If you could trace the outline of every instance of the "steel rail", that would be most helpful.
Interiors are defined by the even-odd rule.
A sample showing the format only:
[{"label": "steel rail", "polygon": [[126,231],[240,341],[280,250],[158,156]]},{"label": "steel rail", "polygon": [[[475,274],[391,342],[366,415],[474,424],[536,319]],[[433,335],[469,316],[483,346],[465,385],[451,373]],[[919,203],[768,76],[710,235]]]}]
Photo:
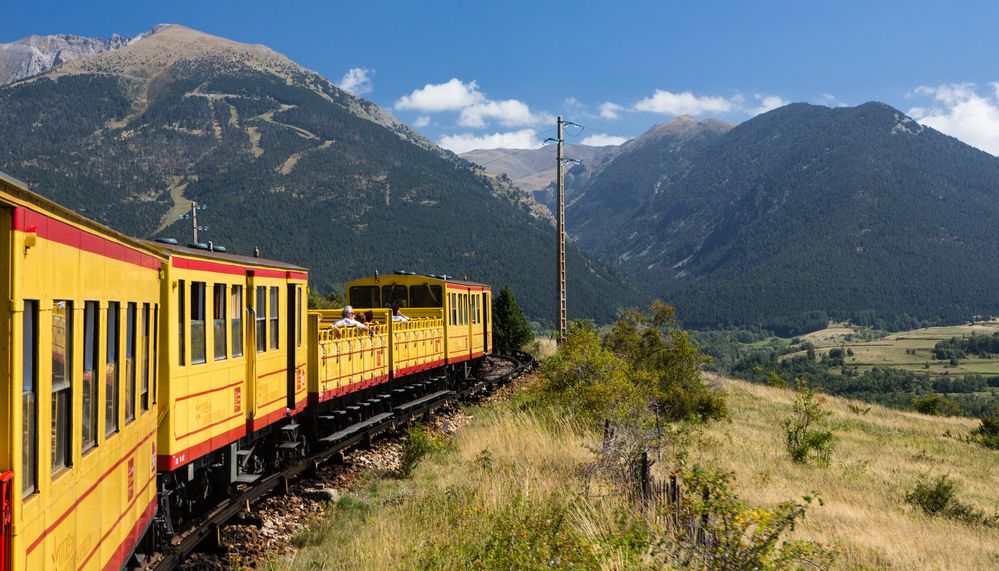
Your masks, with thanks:
[{"label": "steel rail", "polygon": [[287,489],[288,483],[304,472],[315,469],[332,456],[366,441],[380,433],[403,425],[420,416],[427,416],[437,409],[452,402],[466,400],[478,394],[488,392],[535,367],[538,363],[531,354],[521,351],[514,351],[510,355],[494,354],[490,358],[505,360],[513,364],[514,368],[494,378],[486,377],[458,391],[450,391],[436,399],[400,410],[406,403],[393,408],[393,416],[380,423],[370,426],[343,440],[324,448],[293,466],[265,477],[234,497],[226,499],[210,511],[195,525],[174,537],[170,545],[152,556],[149,561],[154,565],[146,568],[158,571],[167,571],[173,569],[204,542],[211,541],[214,533],[216,543],[220,542],[221,528],[236,516],[248,513],[248,507],[282,485]]}]

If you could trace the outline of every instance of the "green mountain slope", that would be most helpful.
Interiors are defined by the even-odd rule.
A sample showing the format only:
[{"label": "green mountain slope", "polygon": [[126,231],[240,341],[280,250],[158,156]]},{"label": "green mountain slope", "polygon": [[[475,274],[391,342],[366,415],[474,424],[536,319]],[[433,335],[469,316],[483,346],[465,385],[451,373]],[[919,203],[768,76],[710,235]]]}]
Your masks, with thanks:
[{"label": "green mountain slope", "polygon": [[[113,227],[138,236],[172,236],[188,242],[190,223],[176,219],[192,199],[206,206],[198,221],[209,229],[199,237],[244,253],[258,246],[263,255],[305,265],[312,270],[313,287],[323,291],[360,275],[398,270],[466,276],[497,285],[510,282],[529,315],[554,315],[554,232],[549,221],[532,215],[527,196],[478,172],[466,162],[430,143],[376,106],[340,90],[321,77],[265,47],[240,44],[177,26],[168,26],[127,47],[65,64],[44,74],[0,89],[0,169],[27,181],[33,189]],[[572,248],[569,254],[571,314],[608,320],[619,305],[634,303],[636,294]]]},{"label": "green mountain slope", "polygon": [[[759,116],[719,135],[688,157],[682,168],[662,169],[654,186],[648,181],[640,183],[638,194],[624,194],[616,208],[638,212],[618,225],[617,231],[580,241],[604,260],[624,259],[630,272],[657,285],[655,292],[673,301],[689,325],[711,326],[744,323],[770,324],[790,331],[809,321],[809,312],[820,310],[839,318],[874,316],[890,321],[957,320],[981,313],[999,314],[999,237],[993,227],[999,213],[999,159],[916,123],[902,113],[883,104],[871,103],[857,107],[834,109],[796,103]],[[625,175],[638,176],[633,169],[617,175],[608,166],[589,185],[623,190],[629,188]],[[578,224],[573,230],[584,237],[590,229]]]}]

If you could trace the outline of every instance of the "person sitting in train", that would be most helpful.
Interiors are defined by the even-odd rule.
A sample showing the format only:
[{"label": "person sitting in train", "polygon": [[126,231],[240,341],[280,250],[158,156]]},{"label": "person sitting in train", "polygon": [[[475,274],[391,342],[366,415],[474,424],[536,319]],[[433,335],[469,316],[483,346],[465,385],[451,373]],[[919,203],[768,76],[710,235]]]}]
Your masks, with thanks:
[{"label": "person sitting in train", "polygon": [[334,327],[354,327],[366,331],[370,334],[373,334],[370,328],[362,322],[355,319],[355,313],[351,305],[347,305],[342,310],[342,318],[331,325]]},{"label": "person sitting in train", "polygon": [[392,322],[409,322],[410,319],[401,312],[401,307],[397,304],[392,305]]}]

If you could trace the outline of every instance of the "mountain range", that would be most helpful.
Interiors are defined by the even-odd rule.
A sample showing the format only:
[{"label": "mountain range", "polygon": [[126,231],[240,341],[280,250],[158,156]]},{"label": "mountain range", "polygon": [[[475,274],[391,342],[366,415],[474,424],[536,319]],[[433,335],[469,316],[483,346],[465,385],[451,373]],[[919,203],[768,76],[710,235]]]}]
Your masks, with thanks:
[{"label": "mountain range", "polygon": [[[206,209],[198,213],[202,239],[239,253],[259,247],[263,255],[309,266],[313,290],[322,293],[360,275],[401,270],[468,277],[496,285],[511,283],[527,313],[543,317],[554,313],[554,232],[549,218],[538,215],[530,196],[430,142],[371,102],[357,98],[265,46],[242,44],[169,24],[112,49],[66,61],[0,89],[0,169],[27,182],[32,189],[112,227],[140,237],[171,236],[188,242],[190,223],[181,219],[193,199]],[[641,298],[614,275],[570,247],[571,313],[605,321],[619,308]]]},{"label": "mountain range", "polygon": [[918,123],[887,105],[873,102],[850,108],[831,108],[800,103],[779,108],[735,126],[681,117],[629,142],[583,184],[567,207],[567,226],[585,251],[622,269],[651,293],[672,301],[687,324],[704,327],[754,323],[790,333],[823,323],[829,317],[907,326],[921,322],[959,321],[977,314],[999,315],[999,237],[993,225],[999,214],[999,159]]},{"label": "mountain range", "polygon": [[[543,318],[554,313],[554,238],[551,222],[552,150],[471,152],[479,167],[437,146],[372,103],[356,97],[264,46],[241,44],[169,24],[132,39],[113,38],[87,52],[87,41],[25,39],[16,68],[27,74],[0,89],[0,169],[28,182],[33,189],[112,227],[142,237],[189,235],[189,222],[180,219],[194,199],[201,205],[202,237],[241,253],[254,250],[312,268],[313,289],[323,292],[359,275],[397,270],[442,273],[513,285],[529,314]],[[892,326],[959,320],[978,314],[999,315],[999,240],[991,224],[999,215],[999,159],[924,126],[885,104],[871,103],[846,109],[792,103],[736,125],[681,116],[613,148],[568,147],[566,155],[586,159],[566,174],[570,315],[607,320],[622,306],[638,304],[654,296],[673,303],[688,326],[761,325],[789,335],[834,318]]]},{"label": "mountain range", "polygon": [[109,39],[91,38],[66,34],[42,36],[34,35],[8,43],[0,44],[0,87],[46,71],[60,64],[122,47],[151,33],[155,32],[157,28],[153,29],[133,39],[114,34]]}]

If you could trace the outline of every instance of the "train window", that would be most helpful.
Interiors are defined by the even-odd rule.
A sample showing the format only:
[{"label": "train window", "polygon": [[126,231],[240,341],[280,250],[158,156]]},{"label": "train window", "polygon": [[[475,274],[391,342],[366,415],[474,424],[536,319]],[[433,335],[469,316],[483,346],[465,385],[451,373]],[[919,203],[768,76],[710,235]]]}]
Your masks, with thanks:
[{"label": "train window", "polygon": [[470,295],[471,313],[471,322],[474,324],[478,323],[478,318],[477,295]]},{"label": "train window", "polygon": [[128,303],[126,313],[125,365],[125,395],[124,402],[125,420],[126,424],[135,419],[136,366],[135,358],[136,350],[136,317],[137,307],[136,303]]},{"label": "train window", "polygon": [[408,292],[407,286],[395,284],[393,285],[383,286],[381,292],[381,296],[384,307],[392,307],[397,304],[401,307],[409,307]]},{"label": "train window", "polygon": [[118,431],[118,416],[120,392],[118,369],[119,317],[120,306],[118,302],[110,302],[107,312],[107,343],[105,377],[105,435],[109,436]]},{"label": "train window", "polygon": [[238,357],[243,355],[243,333],[242,329],[243,299],[242,300],[243,287],[239,285],[234,285],[231,289],[231,318],[232,356]]},{"label": "train window", "polygon": [[468,312],[467,303],[467,294],[460,294],[460,321],[461,325],[466,325],[468,320],[467,319],[467,310]]},{"label": "train window", "polygon": [[454,293],[450,293],[450,325],[457,325],[457,295]]},{"label": "train window", "polygon": [[267,316],[266,311],[266,287],[262,286],[257,286],[256,291],[256,303],[254,307],[255,317],[256,320],[255,325],[256,349],[258,353],[266,351],[267,344],[266,329]]},{"label": "train window", "polygon": [[205,329],[206,325],[205,321],[206,317],[205,305],[206,285],[204,282],[191,282],[191,289],[190,303],[191,311],[190,315],[191,333],[191,360],[192,364],[201,364],[206,362],[206,333]]},{"label": "train window", "polygon": [[376,286],[354,286],[349,289],[349,304],[358,308],[377,308],[381,307],[379,288]]},{"label": "train window", "polygon": [[140,395],[140,403],[143,411],[149,410],[150,361],[150,307],[148,303],[143,304],[141,319],[141,341],[140,345],[142,370],[141,374]]},{"label": "train window", "polygon": [[86,451],[97,445],[98,417],[99,408],[96,372],[96,367],[99,360],[99,308],[97,302],[87,301],[85,305],[84,318],[84,358],[83,376],[82,437],[81,442],[82,450]]},{"label": "train window", "polygon": [[214,345],[214,356],[215,360],[223,360],[227,358],[227,339],[226,306],[228,301],[225,284],[214,284],[213,289],[213,323]]},{"label": "train window", "polygon": [[411,307],[418,308],[439,308],[443,306],[442,288],[438,285],[423,284],[419,286],[410,286],[410,295]]},{"label": "train window", "polygon": [[37,326],[38,316],[38,301],[25,300],[24,304],[23,321],[22,384],[22,458],[21,475],[22,497],[26,497],[35,492],[37,477],[37,458],[38,446],[37,439],[38,433],[37,386],[38,334]]},{"label": "train window", "polygon": [[279,291],[278,287],[271,287],[270,290],[269,308],[270,312],[270,349],[278,349],[279,345],[279,331],[278,327],[279,321],[279,305],[278,301],[279,297]]},{"label": "train window", "polygon": [[157,402],[158,372],[158,362],[157,358],[158,354],[158,304],[154,304],[152,328],[152,386],[152,400],[154,404]]},{"label": "train window", "polygon": [[185,344],[186,334],[185,319],[186,319],[185,296],[186,285],[184,280],[179,280],[178,297],[178,323],[179,341],[178,345],[179,351],[179,366],[185,366],[186,348]]},{"label": "train window", "polygon": [[72,358],[72,301],[56,300],[53,305],[52,318],[52,371],[51,428],[52,439],[51,454],[51,466],[53,474],[64,468],[70,467],[72,463],[71,414],[72,403],[71,392]]}]

